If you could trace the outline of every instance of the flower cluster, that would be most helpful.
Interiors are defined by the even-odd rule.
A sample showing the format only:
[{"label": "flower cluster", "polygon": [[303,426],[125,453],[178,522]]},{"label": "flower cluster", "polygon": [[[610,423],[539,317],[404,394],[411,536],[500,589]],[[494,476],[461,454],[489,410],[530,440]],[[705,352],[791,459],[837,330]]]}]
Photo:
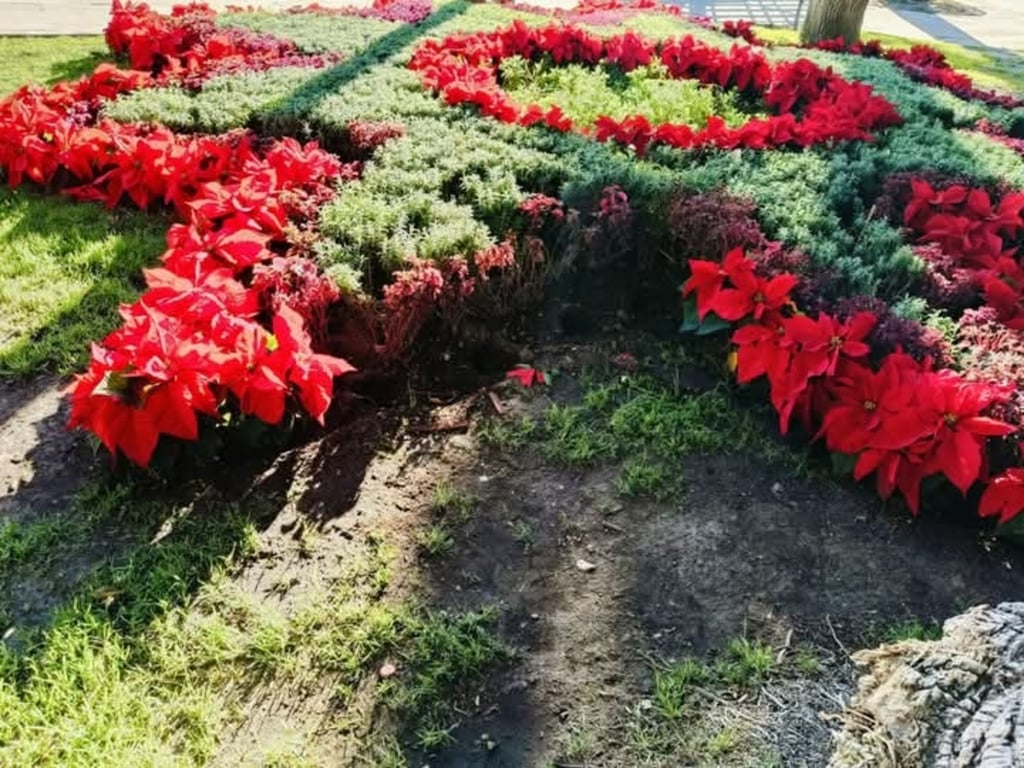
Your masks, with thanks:
[{"label": "flower cluster", "polygon": [[396,359],[407,349],[427,321],[438,308],[451,311],[476,290],[476,282],[469,274],[469,264],[462,258],[453,258],[440,265],[432,260],[410,256],[406,258],[407,268],[394,273],[393,282],[384,288],[384,305],[387,311],[384,317],[383,328],[384,345],[377,353],[385,359]]},{"label": "flower cluster", "polygon": [[[334,377],[353,370],[346,361],[313,351],[309,330],[322,336],[325,308],[338,297],[337,288],[310,263],[280,257],[288,249],[287,236],[313,211],[308,202],[328,199],[335,179],[352,176],[353,171],[312,143],[303,146],[292,138],[264,142],[242,131],[219,136],[180,136],[161,126],[125,125],[97,118],[100,102],[124,91],[155,85],[154,74],[102,65],[89,77],[48,90],[27,86],[0,103],[0,171],[12,187],[28,182],[61,188],[78,199],[102,201],[110,206],[129,202],[142,209],[169,204],[182,221],[169,229],[162,267],[145,272],[147,289],[136,303],[120,308],[124,325],[93,347],[90,366],[71,386],[71,426],[81,426],[95,433],[114,456],[120,452],[136,464],[147,465],[162,435],[195,441],[201,416],[216,420],[233,411],[250,414],[270,424],[281,423],[291,401],[297,401],[315,420],[322,421],[331,399]],[[186,65],[174,57],[197,46],[215,50],[212,36],[190,41],[188,18],[210,19],[204,6],[179,7],[171,18],[157,15],[140,6],[116,5],[109,35],[113,46],[125,46],[137,65],[160,71]],[[143,50],[143,38],[157,45],[157,52]]]},{"label": "flower cluster", "polygon": [[1000,318],[1009,328],[1024,329],[1024,269],[1015,257],[1015,243],[1024,231],[1024,192],[1006,193],[995,203],[987,190],[956,184],[938,189],[924,179],[911,180],[912,196],[904,212],[904,223],[921,243],[933,244],[952,259],[956,269],[969,274],[972,281],[982,286],[985,301],[996,310]]},{"label": "flower cluster", "polygon": [[129,0],[113,0],[111,18],[105,33],[107,44],[114,53],[126,56],[132,68],[147,71],[160,76],[163,81],[179,82],[195,87],[214,76],[243,71],[257,71],[284,66],[321,67],[339,60],[337,55],[308,55],[301,53],[294,42],[240,28],[219,28],[214,21],[216,13],[206,4],[194,2],[188,5],[176,6],[169,16],[152,11],[145,3],[134,3]]},{"label": "flower cluster", "polygon": [[[599,141],[613,141],[634,148],[639,155],[656,142],[681,149],[704,147],[761,149],[790,146],[805,147],[824,142],[844,140],[872,140],[872,132],[903,122],[893,105],[862,83],[850,82],[805,60],[774,65],[748,46],[735,46],[728,53],[689,37],[652,43],[631,32],[603,39],[572,25],[558,24],[535,29],[518,22],[497,32],[452,35],[441,41],[428,40],[418,48],[408,66],[420,74],[423,85],[438,92],[448,105],[473,104],[484,114],[504,122],[527,126],[542,124],[559,131],[592,132]],[[658,59],[673,78],[693,78],[703,83],[762,95],[766,107],[778,113],[766,119],[754,118],[741,127],[729,128],[721,118],[713,115],[702,129],[680,124],[652,125],[644,115],[632,115],[620,120],[601,115],[593,126],[575,126],[558,106],[517,105],[500,86],[498,69],[502,60],[515,55],[534,61],[547,56],[555,64],[613,65],[627,72]]]},{"label": "flower cluster", "polygon": [[555,8],[527,3],[512,3],[515,9],[535,15],[552,16],[576,24],[586,24],[596,26],[609,26],[621,23],[641,12],[648,13],[659,13],[679,17],[684,15],[680,7],[663,3],[658,0],[583,0],[571,8]]},{"label": "flower cluster", "polygon": [[347,128],[347,142],[353,152],[361,156],[368,157],[379,147],[391,140],[403,136],[405,132],[404,126],[394,123],[356,120],[348,123]]},{"label": "flower cluster", "polygon": [[[136,464],[147,465],[161,435],[195,441],[200,413],[216,419],[235,408],[273,425],[281,422],[293,395],[313,418],[322,422],[333,392],[333,378],[354,369],[343,360],[314,352],[306,324],[320,332],[325,304],[337,298],[337,290],[324,276],[311,280],[300,263],[283,265],[272,249],[283,240],[289,212],[280,194],[325,186],[341,167],[337,160],[311,145],[284,138],[260,152],[247,134],[221,139],[189,138],[218,154],[205,156],[215,162],[205,169],[196,156],[179,170],[172,196],[168,191],[172,178],[155,172],[141,201],[172,198],[187,221],[170,227],[162,268],[146,271],[147,290],[134,304],[121,308],[124,325],[93,348],[90,366],[71,386],[71,424],[93,431],[114,455],[119,451]],[[137,157],[139,169],[164,168],[163,157],[178,155],[173,133],[161,131],[167,141],[164,155]],[[269,277],[294,268],[303,273],[290,282]],[[256,274],[247,287],[246,275]]]},{"label": "flower cluster", "polygon": [[[941,51],[921,43],[909,49],[896,48],[888,49],[878,40],[858,41],[849,45],[841,36],[833,39],[822,40],[800,46],[806,48],[873,58],[884,58],[890,60],[912,79],[927,85],[943,88],[961,98],[1010,109],[1024,106],[1024,99],[993,90],[986,90],[976,87],[970,77],[952,67]],[[772,43],[757,36],[750,21],[726,21],[720,26],[708,19],[691,19],[690,21],[732,37],[743,39],[749,44],[764,47],[771,47]]]},{"label": "flower cluster", "polygon": [[518,206],[518,210],[527,217],[529,231],[535,232],[541,229],[548,220],[559,222],[563,220],[565,216],[564,206],[561,200],[541,194],[533,194],[528,197]]},{"label": "flower cluster", "polygon": [[[919,360],[897,349],[873,362],[869,338],[879,318],[868,310],[837,318],[822,311],[815,317],[799,312],[791,298],[798,279],[786,272],[767,279],[757,274],[754,262],[739,248],[727,253],[723,263],[691,259],[691,276],[682,288],[684,296],[694,295],[700,319],[712,313],[729,322],[744,322],[731,336],[736,349],[737,380],[743,384],[766,378],[772,403],[780,417],[780,428],[785,434],[794,414],[833,452],[855,456],[854,478],[862,479],[874,473],[879,494],[886,499],[898,490],[914,513],[918,511],[922,480],[932,475],[942,475],[964,494],[977,482],[987,480],[986,440],[1012,434],[1016,428],[987,414],[993,407],[1010,400],[1012,387],[968,380],[950,369],[936,369],[931,359]],[[1007,518],[1024,509],[1024,494],[1010,495],[1004,487],[1011,481],[997,478],[988,494],[999,494],[982,504],[981,514],[999,514]]]},{"label": "flower cluster", "polygon": [[756,34],[753,22],[746,20],[725,20],[721,26],[719,31],[728,36],[741,39],[752,45],[765,46],[767,43]]},{"label": "flower cluster", "polygon": [[970,77],[952,67],[941,52],[927,45],[916,45],[909,49],[887,49],[877,40],[849,45],[840,37],[833,40],[824,40],[807,46],[823,50],[875,58],[884,58],[893,62],[913,80],[929,85],[942,88],[966,100],[979,101],[990,105],[1013,109],[1024,105],[1024,100],[1007,94],[977,88]]},{"label": "flower cluster", "polygon": [[305,319],[315,347],[323,349],[326,345],[327,319],[328,308],[340,298],[339,289],[331,279],[320,271],[316,263],[307,258],[296,257],[288,258],[275,256],[269,261],[254,266],[251,286],[263,300],[263,308],[273,313],[280,312],[283,307],[289,307]]},{"label": "flower cluster", "polygon": [[983,135],[1015,152],[1019,155],[1024,156],[1024,139],[1011,137],[1004,129],[997,125],[986,119],[981,119],[975,124],[973,133]]}]

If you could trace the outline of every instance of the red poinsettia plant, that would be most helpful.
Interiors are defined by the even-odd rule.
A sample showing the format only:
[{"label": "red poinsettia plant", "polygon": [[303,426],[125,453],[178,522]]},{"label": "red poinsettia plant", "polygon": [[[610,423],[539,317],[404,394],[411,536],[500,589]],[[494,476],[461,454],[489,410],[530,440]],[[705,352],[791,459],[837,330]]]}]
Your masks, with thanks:
[{"label": "red poinsettia plant", "polygon": [[[821,311],[815,316],[800,312],[792,298],[797,276],[782,272],[768,278],[757,273],[757,264],[740,249],[733,249],[720,263],[704,260],[690,260],[691,275],[682,288],[684,297],[694,297],[702,321],[712,313],[722,320],[741,323],[730,338],[736,349],[737,381],[742,384],[766,379],[772,404],[779,415],[781,432],[786,433],[794,416],[832,452],[854,456],[854,477],[859,480],[874,474],[878,494],[886,499],[898,490],[915,515],[919,509],[922,482],[930,476],[942,476],[965,495],[977,482],[988,482],[987,440],[1012,435],[1017,428],[989,415],[993,407],[1008,402],[1013,387],[969,380],[951,369],[936,369],[931,358],[917,359],[899,350],[880,357],[874,354],[869,339],[879,317],[865,310],[840,319]],[[997,477],[985,494],[981,514],[1000,514],[1005,520],[1024,509],[1024,492],[1018,473]]]},{"label": "red poinsettia plant", "polygon": [[[510,27],[490,33],[461,34],[421,43],[408,66],[419,74],[424,85],[438,93],[449,105],[473,104],[486,116],[523,126],[544,125],[559,132],[577,131],[593,135],[598,141],[614,141],[643,154],[652,143],[687,149],[705,147],[762,149],[792,146],[801,147],[841,140],[872,140],[874,131],[903,122],[894,106],[863,83],[851,82],[806,60],[773,64],[751,47],[735,45],[728,53],[688,36],[653,43],[632,32],[603,39],[571,24],[555,24],[538,28],[515,22]],[[740,127],[730,128],[721,117],[711,116],[704,127],[667,123],[655,126],[641,114],[618,119],[600,115],[593,126],[576,126],[558,106],[518,105],[501,86],[499,76],[500,62],[515,55],[533,61],[546,59],[557,65],[613,66],[626,73],[657,60],[663,64],[672,78],[684,78],[760,96],[773,115],[767,119],[755,118]]]},{"label": "red poinsettia plant", "polygon": [[1009,327],[1018,330],[1024,329],[1024,270],[1016,257],[1017,243],[1024,231],[1024,192],[1008,192],[995,201],[986,189],[957,184],[937,188],[923,179],[913,179],[911,183],[911,197],[904,211],[903,221],[918,242],[936,245],[940,252],[951,259],[955,268],[970,276],[971,280],[981,286],[985,301],[996,310],[1001,321]]}]

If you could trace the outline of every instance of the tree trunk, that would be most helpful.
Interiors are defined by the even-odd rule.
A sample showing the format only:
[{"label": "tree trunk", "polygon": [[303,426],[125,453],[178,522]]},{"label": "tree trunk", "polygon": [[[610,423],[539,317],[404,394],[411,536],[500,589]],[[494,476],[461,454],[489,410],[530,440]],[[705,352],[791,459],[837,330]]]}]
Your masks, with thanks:
[{"label": "tree trunk", "polygon": [[848,45],[858,41],[865,13],[869,0],[811,0],[807,16],[801,30],[801,41],[805,43],[813,43],[823,40],[833,39],[841,36]]}]

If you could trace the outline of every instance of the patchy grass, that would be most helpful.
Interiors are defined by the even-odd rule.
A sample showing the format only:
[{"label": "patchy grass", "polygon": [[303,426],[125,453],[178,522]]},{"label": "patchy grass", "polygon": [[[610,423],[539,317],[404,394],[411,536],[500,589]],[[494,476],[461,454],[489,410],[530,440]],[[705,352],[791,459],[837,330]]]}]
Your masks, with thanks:
[{"label": "patchy grass", "polygon": [[721,658],[716,662],[715,671],[721,681],[729,685],[750,688],[765,683],[775,668],[775,655],[771,647],[761,642],[744,638],[736,638],[730,642]]},{"label": "patchy grass", "polygon": [[[131,508],[132,488],[126,484],[111,486],[92,482],[78,492],[72,500],[70,510],[66,513],[30,522],[10,521],[0,523],[0,595],[9,593],[11,577],[45,573],[55,557],[73,547],[80,545],[93,535],[98,524],[116,518],[137,518],[147,510]],[[0,597],[0,607],[5,601]]]},{"label": "patchy grass", "polygon": [[523,548],[524,552],[528,552],[532,547],[535,542],[536,536],[536,532],[534,527],[529,521],[518,518],[507,522],[512,534],[514,540]]},{"label": "patchy grass", "polygon": [[420,549],[425,555],[436,558],[448,556],[452,551],[455,544],[454,539],[446,527],[442,525],[431,525],[419,533],[417,538]]},{"label": "patchy grass", "polygon": [[550,461],[569,466],[591,466],[603,461],[620,459],[625,462],[616,487],[624,495],[666,498],[685,486],[678,462],[686,456],[749,452],[802,473],[806,456],[796,454],[772,436],[754,411],[737,407],[724,387],[697,394],[677,394],[657,382],[643,377],[586,383],[582,402],[574,404],[552,403],[537,422],[531,418],[503,421],[492,418],[479,426],[477,434],[483,444],[505,451],[516,451],[533,444]]},{"label": "patchy grass", "polygon": [[450,480],[441,480],[435,488],[432,503],[432,510],[437,516],[451,517],[460,522],[466,522],[471,516],[477,500],[472,495],[456,486]]},{"label": "patchy grass", "polygon": [[694,689],[709,682],[713,676],[713,671],[703,663],[693,659],[685,659],[665,669],[654,671],[654,703],[662,717],[668,720],[679,720],[688,713],[688,706],[692,701],[695,693]]},{"label": "patchy grass", "polygon": [[[915,45],[925,44],[942,52],[952,66],[970,76],[978,86],[1013,92],[1024,91],[1024,63],[1020,56],[1007,55],[988,49],[968,47],[953,43],[930,40],[913,39],[866,30],[861,37],[865,40],[878,40],[888,48],[910,48]],[[798,32],[789,29],[757,27],[757,32],[763,39],[782,44],[790,44],[798,41]]]},{"label": "patchy grass", "polygon": [[110,58],[103,36],[10,37],[0,35],[0,60],[5,64],[0,71],[0,95],[5,95],[28,83],[52,85],[59,81],[73,79],[89,73],[100,63]]},{"label": "patchy grass", "polygon": [[169,515],[181,515],[164,538],[138,550],[123,562],[101,566],[68,604],[58,610],[50,627],[21,638],[22,653],[0,644],[0,765],[121,765],[128,754],[140,764],[195,764],[207,759],[213,748],[222,711],[206,686],[190,684],[195,668],[182,664],[183,677],[164,665],[167,658],[200,657],[213,653],[214,643],[181,647],[169,642],[169,629],[177,623],[193,591],[216,571],[228,568],[251,555],[252,526],[236,508],[164,511]]},{"label": "patchy grass", "polygon": [[497,616],[494,610],[486,610],[457,616],[442,612],[418,610],[404,616],[402,642],[391,649],[404,671],[400,675],[383,681],[379,689],[382,703],[414,722],[416,739],[420,747],[428,749],[448,743],[454,726],[455,702],[452,696],[483,671],[509,653],[492,632],[491,627]]},{"label": "patchy grass", "polygon": [[792,663],[794,668],[801,677],[806,677],[810,678],[818,676],[824,669],[823,664],[814,651],[808,648],[803,647],[797,649],[795,656]]},{"label": "patchy grass", "polygon": [[773,678],[793,673],[776,666],[772,648],[758,641],[737,637],[710,660],[686,658],[668,665],[656,664],[653,673],[653,689],[649,698],[630,708],[620,727],[635,765],[680,765],[709,766],[732,765],[769,766],[778,764],[775,755],[767,753],[746,731],[746,723],[729,717],[730,702],[743,698]]},{"label": "patchy grass", "polygon": [[934,621],[923,621],[917,618],[910,618],[903,621],[881,626],[872,626],[867,633],[872,640],[867,645],[874,645],[900,642],[906,640],[915,640],[926,641],[937,640],[942,637],[942,625]]},{"label": "patchy grass", "polygon": [[[504,656],[504,649],[490,630],[495,614],[489,611],[453,616],[418,604],[387,599],[392,552],[373,537],[324,590],[312,590],[288,610],[277,600],[265,601],[244,588],[236,575],[254,563],[261,544],[248,511],[199,494],[202,500],[186,506],[148,505],[144,526],[160,530],[122,559],[99,566],[43,629],[17,628],[0,647],[0,765],[66,766],[153,765],[204,766],[216,756],[222,734],[238,723],[266,686],[282,689],[330,680],[339,723],[351,716],[356,691],[366,691],[400,723],[406,723],[424,745],[435,744],[452,726],[459,693],[481,670]],[[7,527],[0,536],[3,574],[13,573],[55,548],[71,529],[57,526]],[[119,510],[135,514],[140,505],[126,492],[82,497],[82,519]],[[263,754],[263,764],[289,766],[314,764],[300,745],[280,745]],[[400,765],[401,750],[383,734],[366,747],[381,756],[379,765]],[[375,672],[386,658],[395,664],[397,673],[380,681]]]}]

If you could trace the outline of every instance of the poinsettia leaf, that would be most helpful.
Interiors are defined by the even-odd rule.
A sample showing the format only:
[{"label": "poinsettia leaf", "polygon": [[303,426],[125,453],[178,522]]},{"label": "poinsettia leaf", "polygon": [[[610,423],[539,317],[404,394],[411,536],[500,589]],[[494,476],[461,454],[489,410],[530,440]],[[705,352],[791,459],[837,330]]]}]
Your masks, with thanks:
[{"label": "poinsettia leaf", "polygon": [[506,378],[517,380],[524,388],[529,388],[536,384],[544,384],[548,383],[545,373],[532,367],[524,365],[520,365],[506,373]]},{"label": "poinsettia leaf", "polygon": [[683,322],[679,329],[680,333],[693,333],[699,336],[708,335],[730,329],[732,327],[729,322],[721,318],[713,312],[708,312],[701,321],[698,314],[696,296],[687,299],[683,304]]},{"label": "poinsettia leaf", "polygon": [[830,457],[833,476],[842,477],[852,477],[856,465],[858,461],[858,456],[854,454],[849,454],[837,452],[831,452]]},{"label": "poinsettia leaf", "polygon": [[1019,546],[1024,545],[1024,515],[1017,515],[1005,523],[998,525],[995,530],[995,535],[1001,539],[1008,541]]}]

